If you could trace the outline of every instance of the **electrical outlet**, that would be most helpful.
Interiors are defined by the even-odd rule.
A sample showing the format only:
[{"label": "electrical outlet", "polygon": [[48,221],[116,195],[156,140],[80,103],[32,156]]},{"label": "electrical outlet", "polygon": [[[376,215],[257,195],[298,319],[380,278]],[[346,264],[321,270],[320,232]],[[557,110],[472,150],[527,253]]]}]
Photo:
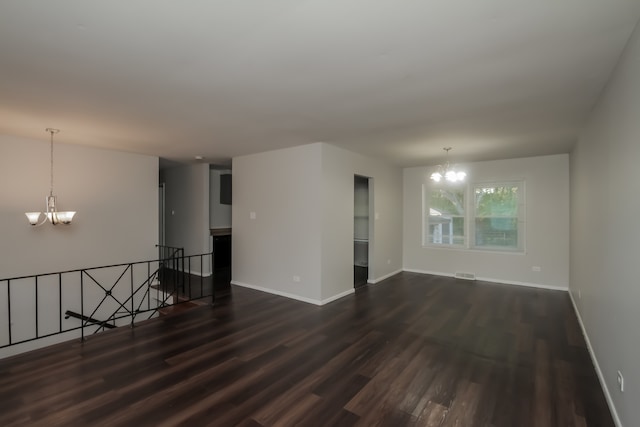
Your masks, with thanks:
[{"label": "electrical outlet", "polygon": [[251,220],[255,220],[256,218],[256,212],[250,212],[249,217]]},{"label": "electrical outlet", "polygon": [[387,262],[388,265],[391,264],[391,259],[388,259]]},{"label": "electrical outlet", "polygon": [[299,283],[301,280],[300,276],[294,275],[293,278],[293,282]]},{"label": "electrical outlet", "polygon": [[621,392],[624,392],[624,378],[621,372],[619,371],[617,371],[617,381]]},{"label": "electrical outlet", "polygon": [[581,290],[578,290],[578,298],[580,301],[581,297]]}]

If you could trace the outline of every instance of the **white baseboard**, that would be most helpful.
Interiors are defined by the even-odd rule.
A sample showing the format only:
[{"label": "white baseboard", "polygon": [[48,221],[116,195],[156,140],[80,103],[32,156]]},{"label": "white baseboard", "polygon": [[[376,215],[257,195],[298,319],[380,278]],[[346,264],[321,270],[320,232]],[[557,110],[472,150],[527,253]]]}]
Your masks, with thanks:
[{"label": "white baseboard", "polygon": [[239,286],[259,291],[276,295],[281,296],[311,304],[318,305],[322,305],[322,301],[305,297],[298,295],[286,292],[276,290],[259,286],[236,281],[233,280],[229,283]]},{"label": "white baseboard", "polygon": [[591,359],[596,371],[601,387],[604,392],[606,400],[614,420],[616,427],[623,427],[605,380],[601,369],[594,351],[590,342],[590,340],[586,330],[572,293],[570,291],[569,294],[577,319],[582,331]]},{"label": "white baseboard", "polygon": [[454,277],[454,274],[442,272],[430,271],[425,270],[413,269],[403,268],[403,270],[402,271],[421,274],[425,274],[441,276],[448,277]]},{"label": "white baseboard", "polygon": [[325,299],[321,300],[313,299],[290,293],[254,285],[249,284],[231,280],[231,284],[247,288],[263,292],[288,298],[320,306],[325,305],[329,303],[354,293],[356,289],[350,289]]},{"label": "white baseboard", "polygon": [[354,293],[355,289],[353,288],[328,298],[321,301],[319,305],[324,305],[344,297]]},{"label": "white baseboard", "polygon": [[558,286],[542,284],[527,282],[511,281],[507,280],[490,278],[482,277],[477,277],[476,280],[504,284],[527,287],[538,288],[543,289],[563,291],[568,292],[568,287],[564,286]]},{"label": "white baseboard", "polygon": [[[535,283],[515,281],[500,279],[484,277],[476,277],[476,281],[482,281],[519,286],[553,290],[568,291],[568,287],[548,285]],[[454,274],[441,272],[412,269],[408,269],[406,268],[402,271],[417,273],[422,274],[426,274],[442,276],[447,277],[454,277]]]},{"label": "white baseboard", "polygon": [[375,284],[380,282],[384,280],[402,272],[404,270],[400,269],[399,269],[383,276],[373,279],[367,281],[367,283],[371,284]]}]

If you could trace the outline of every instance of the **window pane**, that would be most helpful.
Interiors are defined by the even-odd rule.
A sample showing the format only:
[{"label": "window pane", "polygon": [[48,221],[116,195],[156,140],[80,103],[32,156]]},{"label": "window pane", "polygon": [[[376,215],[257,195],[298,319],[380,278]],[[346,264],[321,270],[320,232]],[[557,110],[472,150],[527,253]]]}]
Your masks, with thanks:
[{"label": "window pane", "polygon": [[475,246],[484,247],[511,248],[518,249],[518,219],[519,215],[518,208],[519,185],[486,185],[475,188]]},{"label": "window pane", "polygon": [[465,245],[464,194],[464,189],[432,189],[429,194],[429,205],[427,240],[428,244]]},{"label": "window pane", "polygon": [[476,218],[475,225],[475,242],[476,246],[505,247],[514,248],[518,248],[517,233],[517,218]]}]

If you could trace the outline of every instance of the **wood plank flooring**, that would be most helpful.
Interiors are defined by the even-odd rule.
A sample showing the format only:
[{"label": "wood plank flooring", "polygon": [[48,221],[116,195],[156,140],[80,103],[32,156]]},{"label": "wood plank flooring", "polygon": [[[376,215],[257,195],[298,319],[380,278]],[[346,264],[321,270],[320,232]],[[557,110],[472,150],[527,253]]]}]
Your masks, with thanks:
[{"label": "wood plank flooring", "polygon": [[218,299],[215,306],[205,306],[94,336],[84,342],[72,341],[0,361],[0,425],[83,426],[398,426],[484,426],[489,427],[614,426],[567,293],[407,273],[402,273],[321,308],[316,306],[233,286],[230,297]]}]

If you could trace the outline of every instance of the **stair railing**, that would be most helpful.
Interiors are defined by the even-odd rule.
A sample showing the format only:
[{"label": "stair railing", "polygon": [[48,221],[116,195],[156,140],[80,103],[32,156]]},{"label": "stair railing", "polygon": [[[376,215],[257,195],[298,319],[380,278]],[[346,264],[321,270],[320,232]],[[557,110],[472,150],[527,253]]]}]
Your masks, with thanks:
[{"label": "stair railing", "polygon": [[119,326],[128,325],[134,327],[137,322],[157,316],[161,308],[211,297],[211,304],[215,302],[212,253],[184,256],[184,248],[159,247],[159,259],[9,278],[0,280],[0,349],[58,335],[71,334],[84,340],[86,336]]}]

